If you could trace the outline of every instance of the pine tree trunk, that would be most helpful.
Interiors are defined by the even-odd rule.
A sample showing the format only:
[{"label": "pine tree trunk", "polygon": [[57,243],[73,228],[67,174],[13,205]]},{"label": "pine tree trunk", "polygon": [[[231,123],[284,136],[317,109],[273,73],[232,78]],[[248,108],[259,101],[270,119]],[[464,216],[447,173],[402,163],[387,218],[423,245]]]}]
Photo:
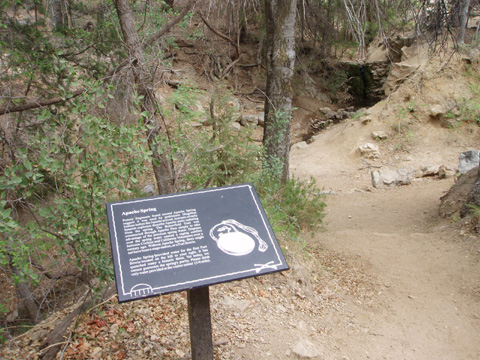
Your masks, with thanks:
[{"label": "pine tree trunk", "polygon": [[290,130],[292,114],[292,100],[293,96],[292,81],[295,58],[295,21],[297,0],[265,0],[265,9],[267,36],[267,98],[265,102],[265,128],[263,142],[266,153],[266,167],[284,182],[288,179],[289,173]]}]

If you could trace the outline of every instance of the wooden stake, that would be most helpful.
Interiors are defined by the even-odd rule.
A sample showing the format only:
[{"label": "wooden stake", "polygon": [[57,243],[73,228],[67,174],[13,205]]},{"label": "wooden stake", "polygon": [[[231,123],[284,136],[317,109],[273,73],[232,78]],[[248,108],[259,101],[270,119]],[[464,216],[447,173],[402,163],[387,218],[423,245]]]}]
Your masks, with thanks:
[{"label": "wooden stake", "polygon": [[211,318],[209,296],[209,286],[199,288],[190,290],[187,291],[190,333],[191,346],[192,360],[213,360],[213,344],[212,337]]}]

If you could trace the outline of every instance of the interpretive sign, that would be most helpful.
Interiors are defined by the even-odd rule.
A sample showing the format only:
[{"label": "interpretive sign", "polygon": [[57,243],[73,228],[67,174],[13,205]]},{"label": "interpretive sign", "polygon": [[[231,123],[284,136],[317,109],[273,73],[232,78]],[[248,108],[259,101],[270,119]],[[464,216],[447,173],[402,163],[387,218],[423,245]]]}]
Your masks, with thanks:
[{"label": "interpretive sign", "polygon": [[287,264],[252,184],[236,185],[111,203],[107,203],[107,211],[119,302],[129,301],[146,297],[200,287],[289,269]]}]

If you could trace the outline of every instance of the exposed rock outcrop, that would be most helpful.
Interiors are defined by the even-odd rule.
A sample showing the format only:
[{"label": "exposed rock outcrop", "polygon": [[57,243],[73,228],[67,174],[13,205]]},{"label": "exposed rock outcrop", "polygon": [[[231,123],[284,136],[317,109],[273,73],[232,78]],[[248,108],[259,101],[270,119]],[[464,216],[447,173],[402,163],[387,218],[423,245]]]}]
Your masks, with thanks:
[{"label": "exposed rock outcrop", "polygon": [[373,170],[371,173],[372,181],[372,185],[376,188],[394,187],[400,185],[409,185],[414,177],[415,172],[416,171],[412,169],[403,168],[399,169],[387,169]]},{"label": "exposed rock outcrop", "polygon": [[461,174],[466,173],[470,170],[474,168],[479,166],[480,155],[480,151],[478,150],[472,150],[461,153],[459,156],[459,162],[458,173]]},{"label": "exposed rock outcrop", "polygon": [[358,147],[358,151],[360,155],[366,158],[372,159],[376,159],[380,157],[380,153],[379,148],[376,144],[371,143],[367,143]]}]

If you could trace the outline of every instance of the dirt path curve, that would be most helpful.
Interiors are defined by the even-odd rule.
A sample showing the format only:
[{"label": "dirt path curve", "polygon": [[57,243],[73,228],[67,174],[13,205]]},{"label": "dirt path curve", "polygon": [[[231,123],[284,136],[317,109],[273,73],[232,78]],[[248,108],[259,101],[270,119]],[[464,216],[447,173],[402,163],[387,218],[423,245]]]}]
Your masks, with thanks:
[{"label": "dirt path curve", "polygon": [[371,270],[380,285],[378,303],[372,306],[364,306],[353,301],[349,305],[353,320],[361,331],[347,332],[342,329],[332,332],[333,340],[338,346],[338,354],[353,359],[480,359],[480,305],[477,286],[479,277],[478,254],[469,247],[468,240],[459,238],[456,231],[446,223],[442,223],[437,214],[439,198],[451,185],[451,180],[425,182],[406,187],[389,190],[376,190],[372,192],[354,192],[329,196],[328,201],[327,232],[318,237],[329,249],[354,255],[371,265]]},{"label": "dirt path curve", "polygon": [[[369,189],[369,170],[332,173],[332,167],[317,159],[311,154],[326,154],[309,150],[305,152],[309,162],[294,157],[294,171],[300,174],[316,174],[317,184],[332,192],[327,197],[326,231],[317,233],[308,243],[307,248],[311,253],[312,264],[290,263],[293,275],[286,279],[281,275],[266,277],[260,283],[256,280],[250,280],[248,295],[243,293],[246,282],[237,290],[230,290],[231,295],[220,286],[217,290],[218,302],[234,308],[240,318],[223,309],[219,318],[232,329],[242,328],[243,336],[231,344],[221,358],[249,360],[274,359],[358,360],[366,359],[381,360],[455,360],[480,359],[480,243],[478,238],[460,234],[459,229],[450,222],[438,216],[439,198],[453,185],[453,180],[422,180],[407,186],[383,190]],[[330,171],[328,176],[321,175],[322,171]]]},{"label": "dirt path curve", "polygon": [[439,199],[453,184],[453,179],[415,179],[411,185],[382,190],[372,188],[370,174],[372,168],[404,168],[418,169],[427,164],[444,164],[452,168],[458,166],[458,155],[478,143],[478,138],[467,138],[456,133],[447,133],[428,122],[417,124],[409,152],[396,151],[394,137],[385,142],[375,142],[380,148],[380,157],[376,159],[363,159],[356,150],[361,145],[372,141],[372,131],[385,126],[384,119],[380,117],[366,126],[355,120],[338,124],[319,134],[313,143],[303,148],[293,147],[290,159],[291,172],[302,179],[314,178],[319,186],[332,194],[327,197],[326,231],[317,235],[315,239],[329,251],[341,253],[363,265],[366,276],[372,276],[376,294],[367,301],[354,295],[342,297],[344,305],[341,312],[330,312],[326,318],[329,324],[337,322],[340,326],[332,327],[327,339],[330,343],[324,353],[324,359],[387,359],[392,360],[415,359],[480,359],[480,239],[467,234],[463,235],[449,220],[440,218],[438,214]]}]

